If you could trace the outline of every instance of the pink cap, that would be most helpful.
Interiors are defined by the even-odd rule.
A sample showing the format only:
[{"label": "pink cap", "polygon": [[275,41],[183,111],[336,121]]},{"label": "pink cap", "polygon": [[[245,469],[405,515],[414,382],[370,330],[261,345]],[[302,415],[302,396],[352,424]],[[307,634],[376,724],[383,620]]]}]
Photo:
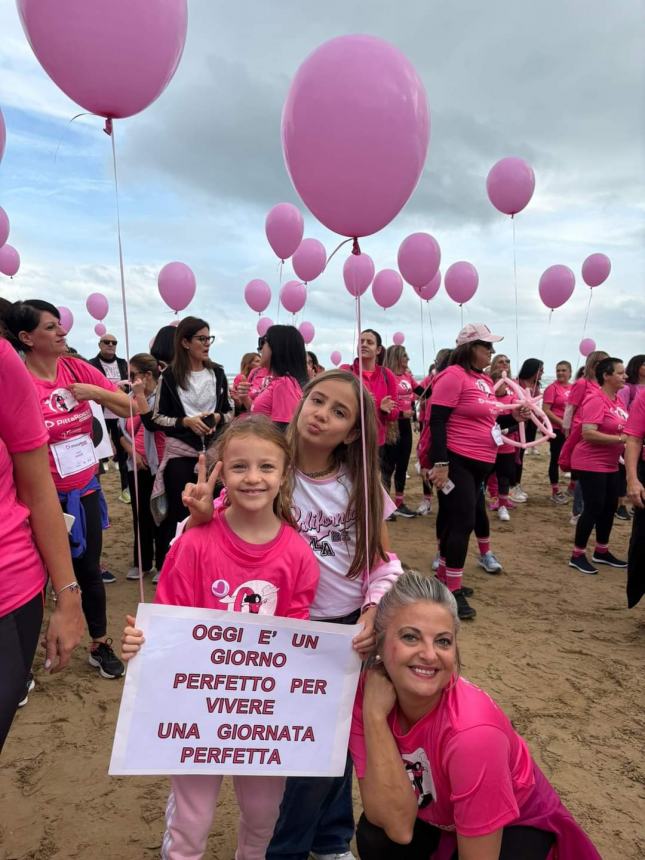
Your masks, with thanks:
[{"label": "pink cap", "polygon": [[504,338],[501,336],[494,335],[486,325],[482,323],[470,323],[463,327],[459,333],[456,340],[457,346],[476,341],[482,341],[488,343],[500,342]]}]

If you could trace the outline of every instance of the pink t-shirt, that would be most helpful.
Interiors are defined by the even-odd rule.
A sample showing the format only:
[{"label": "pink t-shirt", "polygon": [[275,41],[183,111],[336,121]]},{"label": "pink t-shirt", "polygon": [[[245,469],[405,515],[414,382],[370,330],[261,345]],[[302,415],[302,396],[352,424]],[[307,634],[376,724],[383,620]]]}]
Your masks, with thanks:
[{"label": "pink t-shirt", "polygon": [[549,406],[554,415],[562,420],[564,416],[565,407],[569,404],[569,397],[573,386],[569,383],[565,384],[553,382],[545,389],[543,397],[543,403]]},{"label": "pink t-shirt", "polygon": [[410,412],[412,409],[412,405],[415,398],[414,389],[418,384],[409,370],[401,374],[395,374],[397,385],[397,399],[399,408],[401,412]]},{"label": "pink t-shirt", "polygon": [[[128,435],[132,438],[134,437],[136,453],[141,457],[146,465],[148,465],[146,456],[145,437],[145,429],[141,417],[137,415],[132,419],[128,418],[125,424]],[[157,454],[158,462],[162,461],[165,448],[165,435],[161,432],[154,432],[154,442]]]},{"label": "pink t-shirt", "polygon": [[[586,423],[597,425],[598,432],[616,436],[624,431],[628,416],[624,408],[617,399],[612,401],[602,390],[598,389],[587,397],[579,410],[582,429]],[[623,453],[624,445],[620,444],[600,444],[586,441],[581,437],[574,448],[571,458],[572,469],[595,472],[613,472],[618,469],[619,459]]]},{"label": "pink t-shirt", "polygon": [[453,409],[447,424],[447,448],[453,452],[478,461],[494,463],[497,455],[498,447],[492,435],[498,412],[495,406],[497,399],[493,391],[493,385],[487,374],[468,371],[458,365],[451,365],[439,374],[433,382],[432,405],[452,407]]},{"label": "pink t-shirt", "polygon": [[249,374],[248,380],[250,387],[249,396],[253,401],[270,383],[272,378],[269,374],[268,368],[264,367],[255,367]]},{"label": "pink t-shirt", "polygon": [[[117,391],[117,387],[95,368],[83,360],[66,357],[58,360],[56,380],[52,382],[30,375],[39,399],[41,412],[48,432],[50,445],[86,434],[91,436],[93,417],[89,402],[77,402],[68,387],[75,382],[91,384],[112,392]],[[57,490],[61,492],[83,488],[91,479],[97,470],[94,466],[64,478],[59,475],[50,447],[49,457],[51,473]]]},{"label": "pink t-shirt", "polygon": [[302,389],[297,380],[288,375],[273,378],[267,387],[263,389],[253,401],[251,411],[255,413],[265,414],[274,422],[289,423],[302,397]]},{"label": "pink t-shirt", "polygon": [[573,384],[569,394],[568,405],[576,407],[576,412],[574,413],[572,426],[580,423],[580,407],[590,393],[600,390],[600,387],[595,380],[588,380],[582,377]]},{"label": "pink t-shirt", "polygon": [[[641,391],[637,395],[632,402],[632,406],[624,430],[626,434],[640,438],[642,442],[645,437],[645,387],[641,387]],[[641,458],[645,461],[645,447],[643,447],[641,453]]]},{"label": "pink t-shirt", "polygon": [[7,341],[0,338],[0,450],[0,570],[0,617],[5,616],[27,603],[44,588],[46,580],[45,568],[34,542],[29,522],[30,510],[17,498],[11,455],[35,450],[47,443],[47,434],[31,379],[21,360]]},{"label": "pink t-shirt", "polygon": [[261,545],[250,544],[238,537],[227,524],[225,511],[219,510],[210,523],[190,529],[173,543],[164,563],[156,593],[155,602],[164,604],[199,607],[307,619],[319,580],[318,564],[311,550],[293,528],[283,524],[273,541]]}]

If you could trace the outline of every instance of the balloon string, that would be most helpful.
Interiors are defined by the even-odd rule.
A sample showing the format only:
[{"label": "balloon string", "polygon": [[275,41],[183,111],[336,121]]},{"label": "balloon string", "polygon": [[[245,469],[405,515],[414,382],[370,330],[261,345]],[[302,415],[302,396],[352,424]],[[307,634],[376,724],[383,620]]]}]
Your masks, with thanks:
[{"label": "balloon string", "polygon": [[435,341],[434,331],[433,326],[432,319],[431,310],[429,302],[427,302],[428,314],[429,321],[433,348],[433,357],[436,356],[437,352]]},{"label": "balloon string", "polygon": [[326,267],[328,266],[331,260],[340,249],[342,247],[348,243],[356,240],[352,238],[348,238],[340,243],[332,252],[327,259],[325,266]]},{"label": "balloon string", "polygon": [[548,344],[550,333],[550,329],[553,312],[553,309],[550,309],[548,319],[547,328],[544,341],[542,352],[541,354],[544,356],[546,352],[547,342]]},{"label": "balloon string", "polygon": [[420,306],[421,335],[422,357],[423,375],[425,378],[426,372],[425,347],[424,329],[423,308],[423,300],[419,296]]},{"label": "balloon string", "polygon": [[[593,292],[593,290],[590,286],[589,291],[589,296],[583,327],[582,337],[581,340],[585,338],[586,331],[590,313],[590,308]],[[580,354],[578,351],[577,365],[576,370],[576,375],[580,365]]]},{"label": "balloon string", "polygon": [[519,330],[518,307],[517,269],[516,252],[516,237],[514,216],[511,214],[512,228],[513,262],[514,293],[515,309],[515,333],[516,345],[515,366],[519,371]]},{"label": "balloon string", "polygon": [[77,119],[84,116],[92,116],[91,112],[84,112],[78,114],[74,116],[68,121],[67,125],[61,134],[55,151],[54,158],[54,162],[56,162],[59,150],[66,135],[70,125]]},{"label": "balloon string", "polygon": [[460,310],[461,324],[460,328],[463,328],[464,324],[463,319],[463,304],[459,304]]},{"label": "balloon string", "polygon": [[363,470],[363,480],[365,523],[366,565],[365,574],[367,581],[367,602],[371,602],[370,560],[369,553],[369,497],[368,480],[367,457],[365,437],[365,417],[363,371],[362,351],[360,341],[360,334],[362,329],[361,314],[361,300],[359,294],[356,298],[356,309],[358,340],[358,345],[359,391],[360,420],[361,434],[361,446]]},{"label": "balloon string", "polygon": [[[113,132],[112,119],[107,119],[105,131],[109,134],[111,141],[114,181],[117,232],[121,290],[125,343],[126,359],[129,369],[130,365],[130,349],[124,265],[121,231],[119,193],[115,137]],[[134,425],[134,418],[133,399],[129,398],[132,439],[132,454],[134,462],[133,476],[135,493],[134,501],[137,511],[140,511],[139,500],[139,493],[138,472],[136,466],[136,451]],[[142,558],[140,524],[138,518],[136,536],[138,555],[139,583],[139,594],[141,603],[145,602],[143,583]]]}]

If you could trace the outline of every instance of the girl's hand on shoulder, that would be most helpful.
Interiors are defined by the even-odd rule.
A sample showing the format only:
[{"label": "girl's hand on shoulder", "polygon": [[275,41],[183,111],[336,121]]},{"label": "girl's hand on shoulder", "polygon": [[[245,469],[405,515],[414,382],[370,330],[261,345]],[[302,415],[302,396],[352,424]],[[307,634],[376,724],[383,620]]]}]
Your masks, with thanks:
[{"label": "girl's hand on shoulder", "polygon": [[127,614],[126,619],[126,626],[123,631],[122,638],[122,645],[121,658],[125,663],[136,656],[145,640],[143,631],[135,627],[135,617]]},{"label": "girl's hand on shoulder", "polygon": [[363,708],[363,713],[382,718],[386,718],[395,706],[397,699],[396,692],[392,683],[387,676],[383,667],[380,665],[367,671],[364,689]]},{"label": "girl's hand on shoulder", "polygon": [[206,474],[206,457],[202,453],[198,458],[197,483],[190,483],[186,485],[182,494],[182,503],[190,511],[191,525],[197,525],[210,522],[213,517],[213,507],[214,489],[222,467],[221,460],[216,465],[208,478]]},{"label": "girl's hand on shoulder", "polygon": [[376,642],[374,634],[374,622],[377,606],[370,606],[360,617],[359,622],[363,624],[363,629],[353,638],[352,643],[354,649],[363,660],[368,655],[375,645]]}]

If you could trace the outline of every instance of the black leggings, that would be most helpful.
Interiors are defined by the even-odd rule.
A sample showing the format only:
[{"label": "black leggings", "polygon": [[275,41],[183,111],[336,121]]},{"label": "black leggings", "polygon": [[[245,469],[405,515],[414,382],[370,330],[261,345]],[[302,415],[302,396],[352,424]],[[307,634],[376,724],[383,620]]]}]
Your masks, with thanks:
[{"label": "black leggings", "polygon": [[596,532],[596,541],[600,544],[608,544],[617,507],[619,494],[619,471],[607,473],[577,470],[576,474],[582,492],[584,507],[577,524],[575,534],[575,546],[580,549],[585,548],[594,527]]},{"label": "black leggings", "polygon": [[498,453],[495,465],[495,472],[498,483],[498,496],[507,496],[511,485],[515,484],[516,467],[515,452],[510,453]]},{"label": "black leggings", "polygon": [[550,455],[550,460],[548,472],[549,480],[552,485],[558,484],[559,480],[559,469],[558,462],[561,451],[565,441],[565,437],[562,430],[554,428],[555,438],[549,439]]},{"label": "black leggings", "polygon": [[[634,513],[629,547],[627,589],[628,607],[632,608],[637,604],[645,593],[645,509],[634,507]],[[638,476],[641,483],[645,486],[645,462],[641,460],[638,466]]]},{"label": "black leggings", "polygon": [[32,664],[38,641],[43,615],[43,593],[39,592],[35,597],[22,606],[0,619],[0,752],[7,736],[19,702],[24,695],[26,683]]},{"label": "black leggings", "polygon": [[[357,844],[361,860],[426,860],[438,847],[441,834],[441,830],[418,818],[416,819],[412,841],[408,844],[398,844],[389,839],[384,830],[370,823],[363,813],[357,827]],[[499,860],[545,860],[556,840],[555,834],[532,827],[520,826],[506,826],[503,830]],[[458,860],[458,853],[454,852],[451,860]]]},{"label": "black leggings", "polygon": [[[520,485],[522,477],[524,457],[527,449],[521,448],[519,451],[519,463],[516,464],[516,470],[515,483]],[[531,421],[527,421],[525,424],[525,437],[527,443],[535,440],[537,433],[537,426]]]},{"label": "black leggings", "polygon": [[94,639],[105,637],[107,628],[106,609],[106,595],[100,567],[100,559],[102,548],[102,525],[98,492],[93,492],[81,498],[86,520],[86,551],[81,557],[72,559],[75,575],[81,589],[81,601],[90,636]]},{"label": "black leggings", "polygon": [[113,419],[109,418],[104,420],[115,451],[114,458],[119,466],[121,488],[122,492],[128,485],[127,454],[120,442],[122,435],[117,418]]},{"label": "black leggings", "polygon": [[128,481],[131,498],[134,543],[133,554],[133,565],[138,568],[139,558],[137,536],[137,526],[139,529],[141,548],[141,561],[143,571],[149,571],[155,561],[158,571],[162,567],[165,556],[165,552],[160,545],[159,530],[154,522],[150,507],[150,500],[154,479],[149,469],[139,469],[137,473],[138,495],[138,506],[136,502],[134,471],[128,471]]},{"label": "black leggings", "polygon": [[448,494],[439,491],[437,495],[439,506],[437,518],[437,533],[442,557],[446,559],[446,567],[454,569],[463,569],[466,558],[470,534],[474,529],[478,538],[489,538],[490,530],[485,504],[484,485],[494,465],[464,457],[448,450],[449,478],[455,484],[454,489]]},{"label": "black leggings", "polygon": [[393,474],[395,491],[402,494],[405,490],[406,480],[406,474],[412,450],[412,435],[411,420],[407,418],[399,418],[398,423],[399,438],[396,443],[383,445],[383,452],[381,464],[382,478],[384,484],[389,493]]},{"label": "black leggings", "polygon": [[175,537],[177,524],[188,516],[188,511],[182,503],[182,493],[186,484],[190,482],[195,482],[196,478],[195,468],[197,464],[197,457],[180,457],[168,460],[164,473],[164,479],[168,510],[167,515],[160,525],[158,531],[157,551],[164,559],[171,541]]}]

